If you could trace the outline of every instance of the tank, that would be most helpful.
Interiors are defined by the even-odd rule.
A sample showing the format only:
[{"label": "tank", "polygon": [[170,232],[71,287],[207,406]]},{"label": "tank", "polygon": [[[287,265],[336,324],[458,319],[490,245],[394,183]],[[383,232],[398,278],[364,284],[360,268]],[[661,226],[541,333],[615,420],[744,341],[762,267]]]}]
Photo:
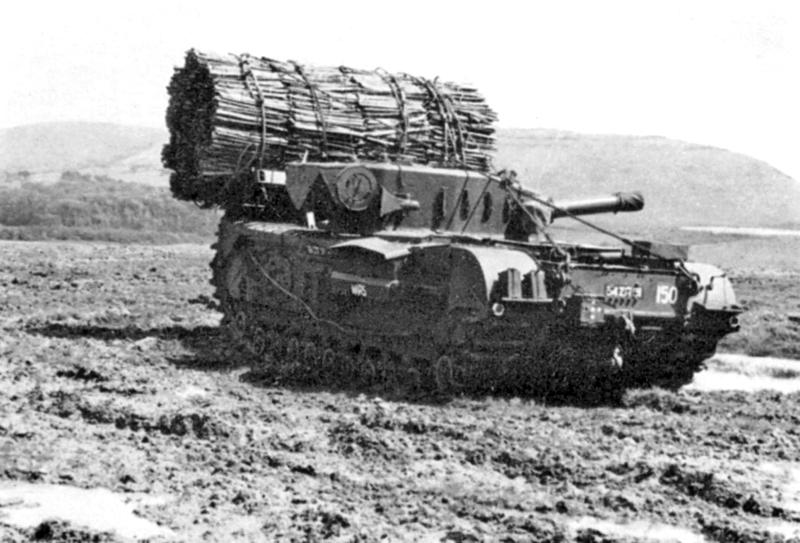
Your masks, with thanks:
[{"label": "tank", "polygon": [[512,175],[492,175],[464,169],[436,168],[411,163],[354,161],[350,162],[300,162],[287,165],[285,176],[257,170],[251,180],[263,203],[228,212],[222,220],[213,264],[213,281],[230,337],[248,351],[258,372],[282,382],[337,383],[341,386],[432,389],[445,394],[495,392],[596,397],[636,386],[678,387],[688,383],[723,336],[737,330],[740,309],[727,275],[713,266],[688,261],[688,247],[627,239],[621,248],[559,243],[547,231],[551,222],[599,213],[639,211],[645,203],[640,193],[631,193],[560,203],[523,188]]},{"label": "tank", "polygon": [[258,375],[282,383],[325,383],[364,389],[416,388],[447,393],[500,392],[592,398],[633,386],[677,387],[688,382],[724,336],[737,330],[740,309],[726,273],[712,266],[688,261],[688,247],[622,238],[600,228],[619,242],[617,248],[559,242],[548,229],[553,221],[586,221],[591,214],[641,211],[645,201],[638,192],[571,201],[554,201],[524,187],[513,172],[493,172],[496,115],[475,87],[408,75],[341,67],[320,67],[245,55],[216,55],[190,50],[170,81],[167,117],[171,140],[163,151],[164,166],[173,170],[170,184],[174,197],[225,210],[215,248],[212,282],[231,340],[245,349]]}]

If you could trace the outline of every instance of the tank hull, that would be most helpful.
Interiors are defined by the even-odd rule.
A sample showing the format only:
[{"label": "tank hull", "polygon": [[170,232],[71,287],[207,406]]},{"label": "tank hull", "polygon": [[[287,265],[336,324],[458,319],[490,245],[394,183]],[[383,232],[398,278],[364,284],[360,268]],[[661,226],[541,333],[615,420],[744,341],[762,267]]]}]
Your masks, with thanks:
[{"label": "tank hull", "polygon": [[[427,388],[446,393],[504,392],[554,396],[616,393],[628,386],[658,386],[675,388],[689,382],[725,334],[736,330],[738,309],[727,279],[715,268],[703,265],[687,276],[686,269],[604,248],[566,247],[574,257],[567,265],[561,258],[549,258],[553,249],[548,245],[414,232],[378,232],[368,237],[338,234],[286,224],[222,220],[212,268],[214,285],[229,333],[251,355],[255,370],[280,381],[337,383],[341,386]],[[716,288],[703,292],[713,282]]]}]

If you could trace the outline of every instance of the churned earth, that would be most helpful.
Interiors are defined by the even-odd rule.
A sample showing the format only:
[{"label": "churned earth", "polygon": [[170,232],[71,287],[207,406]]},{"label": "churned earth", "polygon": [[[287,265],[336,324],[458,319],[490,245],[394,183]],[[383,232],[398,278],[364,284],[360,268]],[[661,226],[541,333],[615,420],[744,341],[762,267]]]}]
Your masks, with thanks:
[{"label": "churned earth", "polygon": [[242,354],[228,346],[210,297],[210,248],[192,245],[160,247],[70,243],[0,243],[0,541],[127,541],[573,541],[582,542],[647,541],[743,542],[800,539],[800,395],[795,388],[753,387],[749,390],[713,390],[724,374],[794,381],[800,376],[787,362],[764,362],[757,371],[748,359],[722,357],[709,364],[711,372],[678,393],[657,390],[629,391],[620,405],[588,408],[575,405],[547,405],[530,398],[489,397],[448,399],[337,388],[320,383],[307,387],[279,387],[251,373]]}]

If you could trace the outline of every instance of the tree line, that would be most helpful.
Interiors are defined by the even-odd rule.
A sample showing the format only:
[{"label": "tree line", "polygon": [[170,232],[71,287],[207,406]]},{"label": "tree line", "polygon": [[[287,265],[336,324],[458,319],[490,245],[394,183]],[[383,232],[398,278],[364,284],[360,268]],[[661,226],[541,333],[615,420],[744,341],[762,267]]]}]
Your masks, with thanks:
[{"label": "tree line", "polygon": [[117,180],[104,175],[91,175],[73,171],[65,171],[56,183],[41,183],[22,181],[16,186],[0,188],[0,225],[16,229],[34,229],[40,231],[58,231],[63,233],[66,229],[77,229],[83,232],[94,230],[100,231],[117,230],[172,234],[190,234],[200,237],[213,237],[220,215],[211,211],[198,209],[195,205],[174,199],[167,188],[156,187]]}]

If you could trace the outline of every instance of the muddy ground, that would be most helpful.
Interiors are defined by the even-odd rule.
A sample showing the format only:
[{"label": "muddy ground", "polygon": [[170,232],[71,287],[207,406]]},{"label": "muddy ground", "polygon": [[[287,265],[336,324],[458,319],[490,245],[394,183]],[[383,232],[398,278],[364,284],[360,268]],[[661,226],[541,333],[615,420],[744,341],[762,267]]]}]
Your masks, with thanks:
[{"label": "muddy ground", "polygon": [[[128,538],[194,541],[666,541],[777,541],[800,536],[800,395],[770,391],[638,391],[627,394],[623,405],[588,408],[571,405],[549,406],[526,398],[423,398],[316,387],[285,389],[257,380],[218,329],[220,315],[208,307],[211,250],[202,246],[149,247],[93,244],[8,242],[0,244],[0,540],[116,541]],[[18,520],[57,491],[85,516],[62,521]],[[141,524],[107,532],[104,524],[125,515],[103,509],[117,498]],[[91,499],[79,489],[102,489]],[[797,378],[790,370],[777,377]]]}]

